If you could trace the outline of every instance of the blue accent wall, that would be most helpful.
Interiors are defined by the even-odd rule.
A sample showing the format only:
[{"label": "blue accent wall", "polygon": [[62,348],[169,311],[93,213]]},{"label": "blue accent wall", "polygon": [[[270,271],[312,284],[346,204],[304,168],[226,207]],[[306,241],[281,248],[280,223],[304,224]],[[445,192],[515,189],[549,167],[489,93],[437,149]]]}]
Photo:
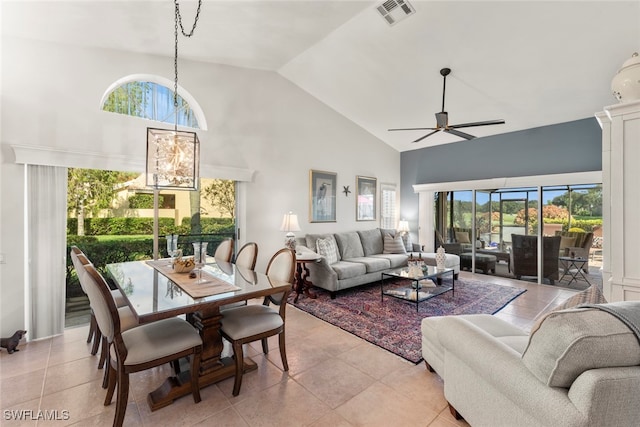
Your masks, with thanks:
[{"label": "blue accent wall", "polygon": [[602,170],[602,138],[601,129],[594,117],[575,121],[525,130],[430,147],[401,153],[401,216],[412,222],[412,229],[417,228],[418,195],[414,193],[412,186],[416,184],[463,181],[505,177],[528,176],[579,172],[596,171]]}]

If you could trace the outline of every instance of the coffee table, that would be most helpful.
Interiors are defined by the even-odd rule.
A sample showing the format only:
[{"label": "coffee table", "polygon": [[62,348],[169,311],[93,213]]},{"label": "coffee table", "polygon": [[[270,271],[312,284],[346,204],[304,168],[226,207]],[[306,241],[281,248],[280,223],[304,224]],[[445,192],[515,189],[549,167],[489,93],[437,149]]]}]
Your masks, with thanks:
[{"label": "coffee table", "polygon": [[[381,273],[381,301],[383,301],[385,295],[402,300],[416,303],[416,311],[419,311],[419,303],[430,299],[449,291],[455,292],[455,282],[454,269],[450,268],[438,269],[434,266],[426,266],[418,274],[414,274],[414,270],[407,267],[402,267],[388,270]],[[385,278],[389,278],[402,279],[410,282],[410,286],[401,286],[389,287],[385,290],[384,282]],[[451,276],[451,285],[442,285],[442,279],[446,276]]]}]

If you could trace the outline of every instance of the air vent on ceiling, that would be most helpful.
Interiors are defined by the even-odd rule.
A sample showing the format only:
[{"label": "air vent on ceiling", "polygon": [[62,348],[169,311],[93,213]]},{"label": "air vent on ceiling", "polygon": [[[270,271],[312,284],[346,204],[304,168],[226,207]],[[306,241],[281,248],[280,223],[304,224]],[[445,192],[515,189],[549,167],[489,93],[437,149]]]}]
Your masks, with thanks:
[{"label": "air vent on ceiling", "polygon": [[379,12],[389,25],[393,25],[405,18],[415,13],[415,9],[413,7],[408,1],[404,0],[387,0],[381,4],[377,7],[377,11]]}]

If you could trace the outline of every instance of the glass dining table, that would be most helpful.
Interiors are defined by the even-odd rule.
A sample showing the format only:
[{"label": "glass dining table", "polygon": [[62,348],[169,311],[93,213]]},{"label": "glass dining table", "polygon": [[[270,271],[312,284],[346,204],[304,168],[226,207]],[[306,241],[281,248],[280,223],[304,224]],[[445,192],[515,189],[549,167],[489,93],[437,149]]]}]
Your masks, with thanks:
[{"label": "glass dining table", "polygon": [[[189,274],[172,273],[169,259],[150,261],[138,261],[108,264],[106,267],[109,277],[122,292],[139,323],[146,323],[181,315],[186,315],[188,320],[198,329],[203,341],[203,349],[199,375],[200,387],[204,387],[235,375],[235,366],[232,357],[222,357],[223,343],[219,330],[222,317],[220,308],[225,305],[283,292],[291,287],[290,283],[274,280],[261,273],[210,258],[203,268],[203,276],[220,285],[217,291],[202,292],[196,278],[190,283]],[[190,372],[187,370],[170,377],[157,389],[149,393],[148,402],[152,411],[169,405],[177,398],[191,393]],[[245,358],[245,373],[257,369],[257,365],[249,358]]]}]

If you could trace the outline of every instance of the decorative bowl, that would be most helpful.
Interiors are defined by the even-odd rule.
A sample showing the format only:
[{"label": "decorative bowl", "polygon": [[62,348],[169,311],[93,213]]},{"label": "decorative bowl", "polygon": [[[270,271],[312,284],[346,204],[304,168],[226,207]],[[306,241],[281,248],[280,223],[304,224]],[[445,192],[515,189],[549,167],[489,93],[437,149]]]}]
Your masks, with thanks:
[{"label": "decorative bowl", "polygon": [[179,258],[174,261],[173,268],[176,273],[189,273],[195,268],[195,264],[194,260],[191,256],[190,258]]}]

